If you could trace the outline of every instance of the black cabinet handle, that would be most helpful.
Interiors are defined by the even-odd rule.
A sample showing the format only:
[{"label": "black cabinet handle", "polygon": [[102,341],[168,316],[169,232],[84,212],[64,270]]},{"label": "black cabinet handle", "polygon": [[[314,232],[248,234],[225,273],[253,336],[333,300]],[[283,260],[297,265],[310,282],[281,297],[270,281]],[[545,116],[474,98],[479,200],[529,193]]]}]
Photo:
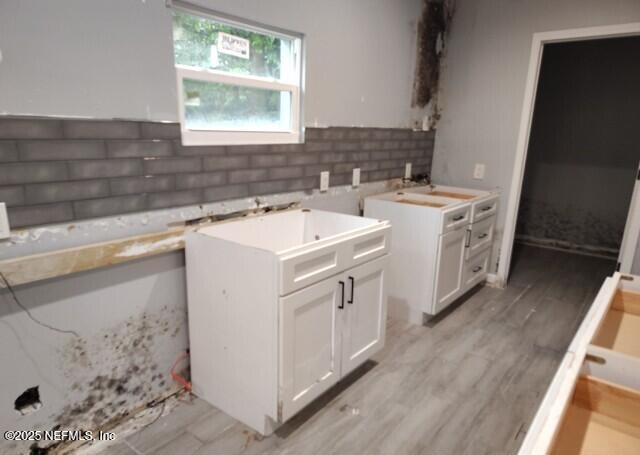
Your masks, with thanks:
[{"label": "black cabinet handle", "polygon": [[339,281],[339,283],[341,287],[341,304],[337,307],[340,309],[344,309],[344,303],[345,289],[345,285],[344,281]]},{"label": "black cabinet handle", "polygon": [[451,219],[454,221],[459,221],[465,218],[465,216],[463,215],[459,215],[454,217]]},{"label": "black cabinet handle", "polygon": [[349,275],[349,279],[351,282],[351,295],[350,300],[347,301],[347,303],[352,304],[354,303],[354,277],[350,276]]},{"label": "black cabinet handle", "polygon": [[493,206],[487,206],[485,207],[484,207],[480,210],[483,212],[485,212],[492,209]]},{"label": "black cabinet handle", "polygon": [[484,234],[480,234],[478,237],[478,239],[482,239],[487,237],[488,235],[488,233],[482,233]]},{"label": "black cabinet handle", "polygon": [[476,267],[471,271],[474,273],[476,273],[480,271],[481,269],[482,271],[482,266],[478,266]]}]

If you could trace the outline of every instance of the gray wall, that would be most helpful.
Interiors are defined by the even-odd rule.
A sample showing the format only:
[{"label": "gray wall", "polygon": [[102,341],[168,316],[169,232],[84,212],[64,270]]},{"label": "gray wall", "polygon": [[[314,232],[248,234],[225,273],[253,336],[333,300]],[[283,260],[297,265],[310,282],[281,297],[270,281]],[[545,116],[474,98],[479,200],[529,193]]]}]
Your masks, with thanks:
[{"label": "gray wall", "polygon": [[[0,49],[3,58],[0,64],[0,113],[20,115],[49,115],[177,121],[176,88],[173,60],[171,15],[163,0],[70,0],[50,1],[28,0],[3,0],[0,4]],[[218,0],[199,0],[200,4],[224,12],[304,33],[307,38],[305,117],[307,126],[413,127],[413,119],[421,120],[421,111],[413,111],[410,107],[416,52],[416,24],[422,0],[328,0],[319,2],[290,0]]]},{"label": "gray wall", "polygon": [[[497,253],[504,224],[506,202],[510,188],[519,125],[533,33],[554,30],[635,22],[640,22],[640,2],[636,0],[565,0],[561,2],[550,0],[528,1],[492,0],[457,0],[447,51],[443,64],[439,102],[443,113],[438,128],[432,172],[435,182],[482,188],[501,187],[501,208],[498,220],[498,240],[495,244]],[[486,176],[483,181],[472,180],[474,162],[487,164]]]},{"label": "gray wall", "polygon": [[596,250],[616,254],[621,242],[640,158],[640,145],[638,141],[638,119],[640,115],[640,37],[553,44],[545,47],[536,100],[519,215],[517,233],[531,241],[557,241],[565,247]]}]

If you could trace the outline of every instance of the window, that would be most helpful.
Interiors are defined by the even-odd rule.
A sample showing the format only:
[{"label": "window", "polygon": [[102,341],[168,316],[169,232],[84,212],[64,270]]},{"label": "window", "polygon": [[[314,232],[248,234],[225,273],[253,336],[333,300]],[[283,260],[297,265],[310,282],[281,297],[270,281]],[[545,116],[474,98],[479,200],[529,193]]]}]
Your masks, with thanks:
[{"label": "window", "polygon": [[192,9],[184,9],[174,0],[173,32],[175,65],[177,77],[179,112],[183,145],[293,143],[301,142],[302,70],[302,37],[293,33],[279,31]]}]

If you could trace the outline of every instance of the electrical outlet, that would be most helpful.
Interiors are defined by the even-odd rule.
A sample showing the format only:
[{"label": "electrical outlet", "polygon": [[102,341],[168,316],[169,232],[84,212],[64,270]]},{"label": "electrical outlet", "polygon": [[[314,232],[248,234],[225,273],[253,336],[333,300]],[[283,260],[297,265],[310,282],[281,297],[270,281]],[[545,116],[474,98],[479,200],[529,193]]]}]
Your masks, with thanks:
[{"label": "electrical outlet", "polygon": [[477,163],[476,163],[474,168],[473,177],[475,179],[479,180],[483,180],[485,176],[485,164]]},{"label": "electrical outlet", "polygon": [[405,165],[405,169],[404,178],[406,179],[410,179],[412,174],[412,163],[408,162]]},{"label": "electrical outlet", "polygon": [[7,212],[6,208],[6,204],[4,202],[0,202],[0,239],[6,239],[10,237],[10,229]]},{"label": "electrical outlet", "polygon": [[355,168],[353,169],[352,186],[354,187],[358,187],[360,184],[360,168]]},{"label": "electrical outlet", "polygon": [[330,175],[329,171],[324,171],[320,173],[320,190],[321,192],[325,192],[328,190],[329,186],[329,181]]}]

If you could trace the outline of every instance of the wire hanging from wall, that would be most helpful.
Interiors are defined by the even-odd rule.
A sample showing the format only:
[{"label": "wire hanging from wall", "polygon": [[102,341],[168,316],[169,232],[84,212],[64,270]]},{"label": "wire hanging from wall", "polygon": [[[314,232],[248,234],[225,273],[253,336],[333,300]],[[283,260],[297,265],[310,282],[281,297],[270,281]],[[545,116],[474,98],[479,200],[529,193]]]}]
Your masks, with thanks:
[{"label": "wire hanging from wall", "polygon": [[16,304],[21,308],[32,321],[37,324],[48,329],[59,333],[75,335],[73,336],[80,338],[80,336],[75,330],[60,329],[41,321],[33,316],[29,309],[24,306],[19,300],[14,290],[8,280],[2,272],[0,272],[0,276],[11,295]]}]

